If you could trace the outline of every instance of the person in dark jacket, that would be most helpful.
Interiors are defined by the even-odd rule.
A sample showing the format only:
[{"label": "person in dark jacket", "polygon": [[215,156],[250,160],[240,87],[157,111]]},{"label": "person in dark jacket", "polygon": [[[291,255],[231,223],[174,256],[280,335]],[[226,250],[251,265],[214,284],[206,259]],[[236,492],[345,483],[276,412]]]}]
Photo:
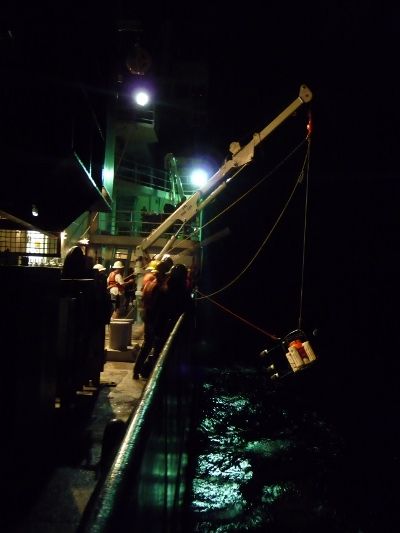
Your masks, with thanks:
[{"label": "person in dark jacket", "polygon": [[135,364],[133,378],[138,379],[140,375],[145,378],[148,377],[169,334],[176,321],[182,313],[189,310],[192,302],[190,292],[187,285],[187,269],[185,265],[181,264],[175,264],[171,269],[166,276],[165,281],[156,280],[147,284],[143,291],[143,304],[145,311],[144,321],[145,325],[144,341]]},{"label": "person in dark jacket", "polygon": [[107,280],[106,269],[102,264],[98,263],[94,265],[92,270],[93,278],[95,282],[94,305],[92,312],[95,326],[94,343],[97,360],[101,362],[101,370],[102,372],[106,358],[105,345],[105,326],[110,323],[110,319],[112,311],[112,304],[107,287]]},{"label": "person in dark jacket", "polygon": [[65,257],[62,270],[61,277],[63,279],[82,279],[90,277],[91,273],[88,267],[87,263],[87,259],[81,248],[78,246],[72,246],[68,251]]},{"label": "person in dark jacket", "polygon": [[111,300],[108,292],[107,285],[107,281],[106,268],[102,264],[98,263],[93,266],[93,275],[97,289],[96,294],[96,311],[100,321],[104,326],[110,323],[110,317],[113,309]]}]

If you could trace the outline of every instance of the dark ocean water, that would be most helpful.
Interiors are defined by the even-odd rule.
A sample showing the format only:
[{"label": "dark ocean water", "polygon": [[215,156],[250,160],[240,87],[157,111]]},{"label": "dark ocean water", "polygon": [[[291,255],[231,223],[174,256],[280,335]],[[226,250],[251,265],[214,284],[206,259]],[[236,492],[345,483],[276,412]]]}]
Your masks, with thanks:
[{"label": "dark ocean water", "polygon": [[388,446],[388,434],[384,434],[384,425],[369,428],[368,419],[373,424],[376,419],[374,414],[363,416],[358,403],[346,412],[345,397],[339,394],[329,405],[321,391],[332,388],[327,381],[323,384],[324,369],[317,365],[298,376],[272,383],[262,369],[236,363],[223,366],[207,367],[201,388],[199,416],[194,444],[195,452],[190,509],[191,520],[190,531],[198,533],[253,532],[286,533],[371,533],[398,531],[396,512],[397,479],[396,475],[397,457],[396,446]]},{"label": "dark ocean water", "polygon": [[[247,264],[271,224],[264,219],[274,206],[262,203],[277,195],[258,194],[261,209],[250,212],[263,213],[251,226],[244,209],[236,225],[230,223],[231,235],[205,251],[209,276],[204,278],[207,293],[233,313],[204,300],[198,304],[206,319],[201,329],[204,333],[204,349],[211,345],[208,356],[200,355],[207,368],[202,377],[191,504],[193,532],[204,533],[239,531],[345,533],[388,533],[400,531],[398,512],[400,461],[400,360],[397,345],[399,288],[398,205],[398,179],[362,175],[355,179],[344,176],[312,184],[302,302],[300,307],[301,217],[292,213],[251,268],[234,285],[227,285]],[[271,347],[271,341],[248,324],[254,324],[280,337],[296,328],[300,316],[306,333],[319,357],[318,365],[293,378],[272,383],[255,360],[262,349]],[[235,314],[249,321],[245,325]]]}]

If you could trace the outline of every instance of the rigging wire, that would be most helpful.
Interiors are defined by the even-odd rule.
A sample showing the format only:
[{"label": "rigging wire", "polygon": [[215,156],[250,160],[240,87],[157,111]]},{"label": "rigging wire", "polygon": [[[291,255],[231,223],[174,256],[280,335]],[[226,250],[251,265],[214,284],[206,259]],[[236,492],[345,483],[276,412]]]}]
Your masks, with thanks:
[{"label": "rigging wire", "polygon": [[[248,263],[236,277],[227,284],[221,288],[213,292],[206,296],[205,295],[195,299],[201,300],[207,297],[214,296],[222,292],[237,282],[244,274],[250,267],[254,262],[268,241],[285,213],[292,199],[297,188],[298,184],[302,182],[302,178],[304,174],[304,169],[306,166],[308,158],[308,149],[300,172],[296,179],[294,186],[286,202],[272,227],[262,242],[258,249]],[[269,173],[260,181],[263,181],[271,174]],[[299,146],[301,146],[307,139],[306,137]],[[253,185],[252,189],[255,187]]]},{"label": "rigging wire", "polygon": [[[311,131],[311,117],[307,126],[308,132],[307,137],[300,143],[296,149],[307,141],[307,149],[301,170],[291,193],[281,212],[272,228],[253,257],[245,268],[227,285],[211,294],[207,295],[203,294],[197,288],[196,291],[200,296],[195,296],[195,300],[202,300],[206,299],[229,314],[265,335],[274,340],[281,340],[281,337],[272,334],[263,329],[230,310],[212,298],[210,297],[223,291],[237,281],[250,267],[272,234],[286,210],[299,184],[303,182],[304,174],[306,177],[305,212],[303,235],[302,270],[301,275],[300,300],[299,321],[299,329],[301,329],[302,315],[302,308],[304,289],[305,255],[305,248],[307,228],[308,196],[310,153]],[[271,170],[259,183],[254,186],[235,202],[236,203],[268,177],[272,172]]]},{"label": "rigging wire", "polygon": [[[215,216],[203,225],[195,230],[184,239],[180,239],[179,244],[181,244],[186,241],[191,241],[193,236],[198,233],[210,224],[214,222],[221,216],[227,212],[232,208],[240,201],[246,197],[251,192],[269,178],[300,149],[307,140],[307,136],[297,145],[290,151],[288,155],[272,168],[268,173],[233,202],[229,204],[226,208],[221,211]],[[240,168],[228,181],[230,181],[240,173],[249,163],[247,163]],[[170,253],[178,247],[178,246],[172,247]]]},{"label": "rigging wire", "polygon": [[91,102],[87,91],[85,87],[81,84],[80,83],[80,88],[84,95],[87,101],[88,106],[94,122],[96,126],[98,132],[103,142],[105,142],[105,137],[98,118],[94,109],[92,102]]},{"label": "rigging wire", "polygon": [[99,216],[99,212],[97,211],[90,222],[89,226],[86,229],[81,235],[79,239],[79,240],[84,239],[87,234],[98,217]]},{"label": "rigging wire", "polygon": [[304,287],[305,263],[306,236],[307,234],[307,224],[308,206],[309,184],[309,170],[310,162],[311,128],[311,119],[310,117],[309,128],[308,143],[306,159],[306,170],[305,174],[306,178],[305,196],[304,215],[303,238],[302,260],[301,271],[300,295],[299,298],[299,308],[298,329],[301,329],[302,323],[302,313],[303,307]]},{"label": "rigging wire", "polygon": [[275,340],[280,340],[280,337],[268,332],[265,330],[257,326],[251,322],[245,319],[239,315],[230,310],[218,302],[207,296],[201,293],[200,291],[196,290],[198,294],[199,294],[203,297],[201,298],[195,298],[198,299],[202,299],[206,298],[208,300],[212,303],[219,307],[229,314],[260,332],[272,339]]},{"label": "rigging wire", "polygon": [[[306,137],[283,159],[272,169],[262,178],[255,184],[251,187],[236,200],[233,202],[204,225],[203,225],[201,229],[205,228],[209,224],[216,220],[243,199],[266,180],[272,176],[277,170],[297,152],[306,141]],[[237,175],[239,171],[230,178],[233,179]],[[247,164],[240,168],[240,170],[243,170]]]},{"label": "rigging wire", "polygon": [[118,175],[117,174],[119,170],[126,151],[133,135],[133,130],[132,128],[129,132],[127,137],[124,143],[117,163],[115,166],[114,175]]}]

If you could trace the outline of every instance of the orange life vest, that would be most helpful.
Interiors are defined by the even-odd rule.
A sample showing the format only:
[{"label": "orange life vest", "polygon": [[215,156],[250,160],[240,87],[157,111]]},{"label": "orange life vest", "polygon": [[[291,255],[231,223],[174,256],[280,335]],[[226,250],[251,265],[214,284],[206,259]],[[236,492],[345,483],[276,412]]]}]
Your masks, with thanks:
[{"label": "orange life vest", "polygon": [[109,275],[107,279],[107,289],[111,289],[113,287],[117,287],[120,293],[124,292],[125,288],[124,285],[119,284],[115,279],[117,273],[116,271],[112,271]]}]

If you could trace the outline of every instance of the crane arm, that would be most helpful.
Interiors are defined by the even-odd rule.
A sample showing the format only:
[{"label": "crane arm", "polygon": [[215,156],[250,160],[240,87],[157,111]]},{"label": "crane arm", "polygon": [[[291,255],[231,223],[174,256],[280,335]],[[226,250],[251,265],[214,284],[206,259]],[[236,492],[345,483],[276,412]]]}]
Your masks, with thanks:
[{"label": "crane arm", "polygon": [[[276,117],[260,132],[254,134],[252,140],[242,148],[238,142],[232,142],[229,149],[232,155],[207,182],[207,184],[193,194],[164,221],[137,247],[136,252],[137,257],[145,255],[148,248],[153,245],[155,241],[179,220],[184,224],[190,220],[222,191],[226,187],[226,182],[220,183],[220,185],[201,201],[202,196],[217,185],[231,170],[239,168],[248,163],[253,159],[254,153],[254,148],[259,144],[299,108],[303,104],[312,101],[312,93],[306,85],[301,85],[298,97]],[[174,235],[171,239],[175,240],[178,235]],[[169,246],[172,244],[170,239],[167,244]],[[165,246],[162,253],[165,253],[167,246]]]}]

